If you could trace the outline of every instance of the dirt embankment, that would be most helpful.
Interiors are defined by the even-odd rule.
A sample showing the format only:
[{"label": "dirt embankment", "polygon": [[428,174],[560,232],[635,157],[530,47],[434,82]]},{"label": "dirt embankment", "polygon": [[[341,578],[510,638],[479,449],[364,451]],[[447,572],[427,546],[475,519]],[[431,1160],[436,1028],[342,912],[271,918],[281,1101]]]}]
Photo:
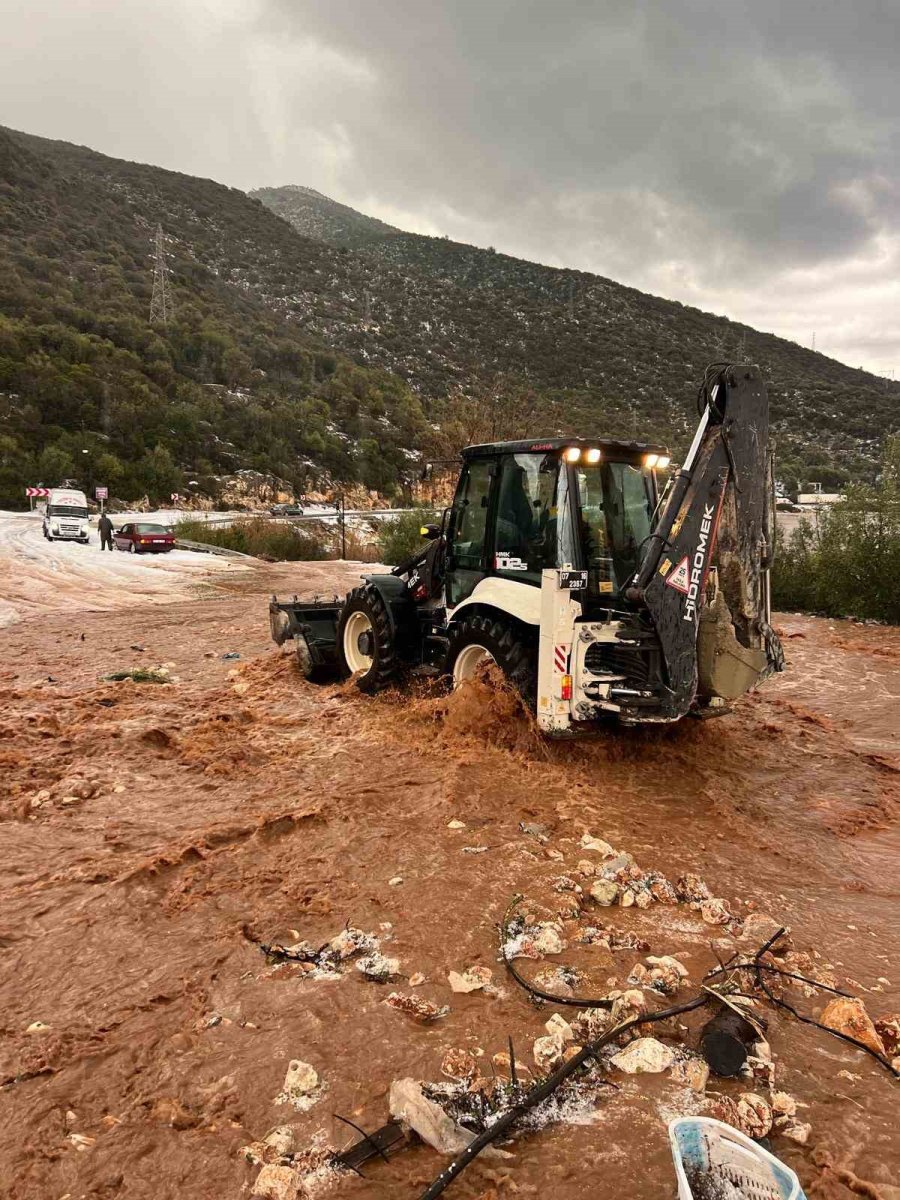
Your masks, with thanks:
[{"label": "dirt embankment", "polygon": [[[65,1196],[193,1199],[246,1195],[259,1171],[240,1151],[275,1126],[290,1125],[297,1146],[352,1141],[333,1112],[372,1129],[386,1120],[390,1081],[406,1076],[438,1081],[447,1050],[469,1050],[485,1074],[510,1037],[525,1064],[554,1007],[536,1010],[498,965],[496,925],[514,893],[564,928],[566,950],[520,966],[529,977],[565,965],[581,995],[620,989],[645,954],[675,954],[689,970],[686,995],[715,962],[711,942],[727,934],[686,905],[595,909],[558,884],[577,877],[587,831],[672,879],[694,871],[742,918],[756,907],[791,925],[796,948],[862,996],[875,1016],[900,1010],[896,853],[900,766],[895,716],[900,682],[896,634],[798,619],[785,622],[792,672],[717,721],[572,745],[543,743],[516,712],[489,696],[364,699],[349,687],[315,688],[299,679],[291,658],[268,643],[264,592],[342,590],[347,573],[330,564],[262,572],[235,584],[245,595],[113,613],[74,613],[64,629],[31,619],[2,632],[2,927],[0,1117],[17,1134],[0,1148],[0,1177],[13,1200]],[[478,1161],[447,1194],[462,1197],[626,1195],[655,1200],[675,1188],[664,1120],[703,1101],[669,1076],[620,1077],[571,1120],[516,1141],[510,1161]],[[897,1086],[871,1059],[781,1015],[767,1013],[780,1086],[799,1100],[813,1133],[805,1147],[776,1136],[773,1147],[798,1171],[811,1199],[846,1200],[854,1193],[898,1200]],[[378,985],[352,966],[319,976],[293,964],[268,965],[257,942],[306,942],[319,947],[349,923],[378,937],[382,953],[399,961],[396,981]],[[340,1196],[415,1198],[443,1161],[422,1147],[327,1185]],[[320,1086],[305,1112],[279,1101],[289,1062],[312,1063]],[[383,1003],[394,988],[449,1007],[448,1015],[423,1025]],[[99,676],[121,666],[165,664],[177,682],[167,685],[101,682]],[[578,930],[598,919],[652,948],[615,950],[578,941]],[[447,973],[489,967],[500,994],[451,992]],[[718,1080],[708,1092],[735,1095],[748,1085]],[[817,1012],[822,1002],[797,994],[795,1002]]]}]

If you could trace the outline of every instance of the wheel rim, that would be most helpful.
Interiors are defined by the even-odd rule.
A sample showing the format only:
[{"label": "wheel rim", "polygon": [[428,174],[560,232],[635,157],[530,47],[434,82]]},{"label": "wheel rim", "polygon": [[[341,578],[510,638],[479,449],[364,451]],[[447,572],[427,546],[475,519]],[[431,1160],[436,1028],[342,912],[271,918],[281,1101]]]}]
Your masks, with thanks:
[{"label": "wheel rim", "polygon": [[344,628],[343,641],[343,652],[348,667],[353,674],[362,671],[368,671],[373,666],[374,660],[372,649],[374,638],[374,631],[371,620],[365,612],[357,611],[350,615]]},{"label": "wheel rim", "polygon": [[453,683],[454,689],[467,680],[472,678],[479,666],[486,662],[496,662],[493,656],[484,646],[474,643],[463,648],[455,660],[453,668]]}]

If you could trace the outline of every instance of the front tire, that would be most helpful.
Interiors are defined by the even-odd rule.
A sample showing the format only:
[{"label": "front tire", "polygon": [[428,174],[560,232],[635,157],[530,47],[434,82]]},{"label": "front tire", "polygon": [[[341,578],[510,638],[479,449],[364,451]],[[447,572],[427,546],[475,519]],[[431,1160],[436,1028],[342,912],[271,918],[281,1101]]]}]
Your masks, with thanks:
[{"label": "front tire", "polygon": [[337,647],[339,663],[346,674],[355,677],[360,690],[368,694],[374,694],[384,689],[396,680],[400,667],[390,621],[385,603],[377,589],[369,585],[354,589],[350,592],[340,614],[337,627]]},{"label": "front tire", "polygon": [[537,651],[535,642],[521,626],[504,618],[475,614],[462,617],[452,625],[447,660],[447,671],[451,675],[454,689],[475,675],[480,666],[489,660],[498,665],[507,679],[519,692],[528,707],[534,710],[536,699],[536,673]]},{"label": "front tire", "polygon": [[129,552],[133,554],[137,554],[137,548],[134,542],[129,542]]}]

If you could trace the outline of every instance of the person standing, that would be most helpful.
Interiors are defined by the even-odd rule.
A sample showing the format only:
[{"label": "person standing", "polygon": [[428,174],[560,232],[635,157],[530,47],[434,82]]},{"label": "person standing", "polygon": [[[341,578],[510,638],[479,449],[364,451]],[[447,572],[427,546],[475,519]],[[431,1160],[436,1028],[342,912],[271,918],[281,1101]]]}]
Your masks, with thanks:
[{"label": "person standing", "polygon": [[113,524],[105,512],[101,514],[98,523],[98,529],[100,537],[101,547],[101,551],[106,550],[113,550],[112,534],[113,532]]}]

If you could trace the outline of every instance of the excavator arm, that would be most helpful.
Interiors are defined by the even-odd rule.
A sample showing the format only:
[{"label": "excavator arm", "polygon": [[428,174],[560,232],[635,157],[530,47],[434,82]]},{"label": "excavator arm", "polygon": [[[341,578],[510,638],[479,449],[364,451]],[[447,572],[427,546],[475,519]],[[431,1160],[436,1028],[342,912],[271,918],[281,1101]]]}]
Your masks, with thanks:
[{"label": "excavator arm", "polygon": [[683,467],[675,474],[664,497],[658,522],[646,545],[627,596],[646,610],[656,632],[668,682],[659,717],[675,720],[693,706],[712,710],[727,703],[785,664],[780,643],[770,624],[769,575],[774,549],[774,508],[772,466],[768,442],[768,400],[765,386],[756,367],[716,364],[707,369],[699,394],[700,422]]}]

